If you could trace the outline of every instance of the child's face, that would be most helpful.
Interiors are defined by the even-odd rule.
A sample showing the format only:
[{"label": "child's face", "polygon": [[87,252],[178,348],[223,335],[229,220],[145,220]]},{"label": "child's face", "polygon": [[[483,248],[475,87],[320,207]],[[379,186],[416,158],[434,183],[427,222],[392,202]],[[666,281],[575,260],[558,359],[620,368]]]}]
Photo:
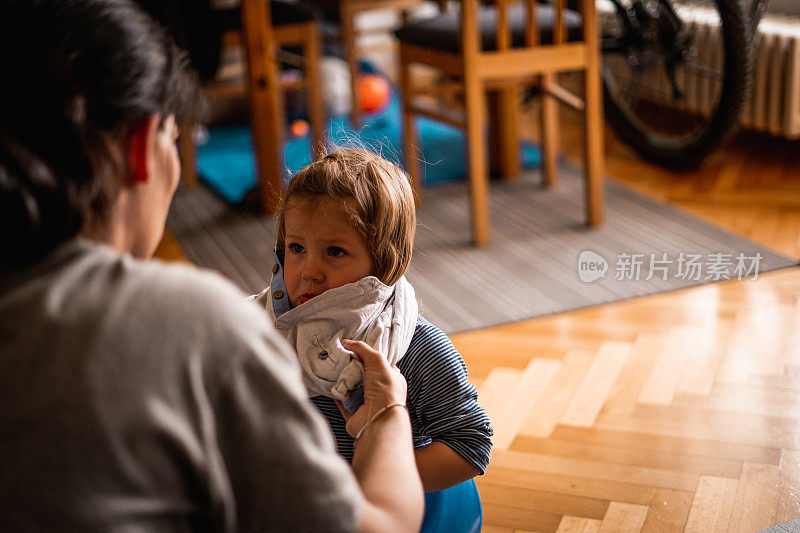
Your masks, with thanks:
[{"label": "child's face", "polygon": [[284,279],[291,305],[298,306],[330,289],[354,282],[373,274],[371,257],[344,210],[326,203],[304,201],[291,206],[285,211],[285,225],[286,231],[284,257]]}]

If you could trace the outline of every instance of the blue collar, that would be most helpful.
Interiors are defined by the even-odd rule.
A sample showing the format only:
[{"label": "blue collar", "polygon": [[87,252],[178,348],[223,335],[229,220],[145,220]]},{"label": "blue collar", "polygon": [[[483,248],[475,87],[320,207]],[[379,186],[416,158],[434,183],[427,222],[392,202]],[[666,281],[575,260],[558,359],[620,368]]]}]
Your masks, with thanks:
[{"label": "blue collar", "polygon": [[276,318],[288,311],[292,308],[286,288],[283,271],[284,269],[280,258],[276,250],[274,254],[273,272],[270,284],[271,297],[274,313]]}]

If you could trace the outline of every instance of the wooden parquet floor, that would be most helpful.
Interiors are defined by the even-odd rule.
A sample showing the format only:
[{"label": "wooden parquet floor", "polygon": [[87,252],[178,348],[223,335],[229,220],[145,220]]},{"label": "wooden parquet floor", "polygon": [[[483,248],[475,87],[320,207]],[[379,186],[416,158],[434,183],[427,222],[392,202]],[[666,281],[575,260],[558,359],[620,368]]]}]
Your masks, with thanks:
[{"label": "wooden parquet floor", "polygon": [[614,304],[489,330],[460,334],[453,339],[464,357],[495,427],[495,445],[490,469],[478,482],[484,507],[485,531],[726,531],[752,531],[800,517],[800,273],[794,269],[765,275],[756,281],[725,283]]},{"label": "wooden parquet floor", "polygon": [[[633,531],[750,532],[800,517],[800,268],[761,275],[757,281],[725,282],[455,336],[453,340],[462,353],[496,431],[494,453],[487,474],[477,480],[483,504],[485,532],[540,531]],[[696,215],[794,257],[800,257],[800,144],[744,133],[697,172],[677,174],[643,163],[620,143],[608,142],[606,172],[641,192],[677,205]],[[583,134],[574,115],[562,116],[565,155],[578,161]],[[167,235],[159,253],[162,258],[181,258],[180,248]]]},{"label": "wooden parquet floor", "polygon": [[[714,284],[455,336],[453,340],[462,353],[496,431],[492,461],[487,474],[477,480],[484,508],[484,532],[491,533],[518,531],[631,531],[752,532],[800,517],[800,268],[761,275],[758,280]],[[677,174],[643,163],[625,147],[612,141],[607,148],[607,173],[643,193],[673,203],[698,216],[797,258],[800,254],[800,144],[745,133],[696,172]],[[579,159],[581,132],[572,116],[563,116],[565,152],[571,159]]]}]

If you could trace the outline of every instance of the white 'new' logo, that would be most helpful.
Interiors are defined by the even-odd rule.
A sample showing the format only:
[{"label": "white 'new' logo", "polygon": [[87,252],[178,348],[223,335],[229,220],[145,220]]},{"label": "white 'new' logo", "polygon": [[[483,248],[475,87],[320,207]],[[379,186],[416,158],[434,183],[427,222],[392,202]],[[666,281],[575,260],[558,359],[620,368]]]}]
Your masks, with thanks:
[{"label": "white 'new' logo", "polygon": [[578,261],[578,274],[582,282],[587,283],[593,282],[604,277],[608,269],[608,263],[601,255],[589,250],[581,251]]}]

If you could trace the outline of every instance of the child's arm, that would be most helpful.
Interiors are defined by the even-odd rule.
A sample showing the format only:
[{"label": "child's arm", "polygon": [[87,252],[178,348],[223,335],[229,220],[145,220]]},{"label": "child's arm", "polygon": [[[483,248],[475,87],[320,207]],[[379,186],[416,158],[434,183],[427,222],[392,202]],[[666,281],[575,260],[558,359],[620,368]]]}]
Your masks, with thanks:
[{"label": "child's arm", "polygon": [[492,430],[486,412],[477,404],[477,390],[468,381],[467,370],[463,359],[446,335],[430,323],[423,321],[417,328],[411,346],[399,364],[408,382],[409,388],[408,406],[416,425],[415,430],[419,436],[427,436],[434,441],[415,451],[416,463],[426,491],[439,490],[453,486],[483,473],[489,462]]},{"label": "child's arm", "polygon": [[415,451],[416,462],[425,492],[436,491],[451,487],[481,474],[481,471],[444,443],[435,441],[428,445]]}]

